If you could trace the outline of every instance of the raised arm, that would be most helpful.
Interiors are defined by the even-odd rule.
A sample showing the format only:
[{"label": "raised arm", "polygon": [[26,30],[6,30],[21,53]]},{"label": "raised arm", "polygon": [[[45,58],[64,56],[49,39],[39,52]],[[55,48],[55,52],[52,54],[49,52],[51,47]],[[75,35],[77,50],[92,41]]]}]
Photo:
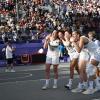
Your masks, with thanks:
[{"label": "raised arm", "polygon": [[50,33],[47,37],[46,35],[45,41],[43,46],[44,50],[46,48],[48,48],[48,46],[50,39],[51,34]]},{"label": "raised arm", "polygon": [[75,42],[73,37],[72,36],[70,40],[73,44],[73,45],[79,54],[84,46],[84,38],[82,37],[81,36],[79,42]]}]

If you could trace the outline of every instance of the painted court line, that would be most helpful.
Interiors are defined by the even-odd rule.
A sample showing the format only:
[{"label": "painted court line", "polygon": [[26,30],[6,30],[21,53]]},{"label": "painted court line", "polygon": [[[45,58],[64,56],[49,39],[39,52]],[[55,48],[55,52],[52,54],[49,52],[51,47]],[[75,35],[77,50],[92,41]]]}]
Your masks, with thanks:
[{"label": "painted court line", "polygon": [[[44,81],[46,80],[44,79],[36,79],[34,80],[26,80],[20,81],[8,82],[0,83],[0,85],[4,85],[17,83],[22,83],[31,82]],[[61,78],[60,76],[58,80],[63,79],[69,78],[69,76],[61,76]],[[75,75],[74,79],[77,79],[78,77],[79,76]],[[53,78],[50,78],[51,81]]]},{"label": "painted court line", "polygon": [[21,73],[19,74],[24,74],[22,75],[26,74],[26,75],[22,77],[18,76],[20,77],[11,78],[1,79],[0,80],[4,80],[2,81],[6,80],[15,79],[19,78],[20,79],[30,77],[33,75],[29,73]]}]

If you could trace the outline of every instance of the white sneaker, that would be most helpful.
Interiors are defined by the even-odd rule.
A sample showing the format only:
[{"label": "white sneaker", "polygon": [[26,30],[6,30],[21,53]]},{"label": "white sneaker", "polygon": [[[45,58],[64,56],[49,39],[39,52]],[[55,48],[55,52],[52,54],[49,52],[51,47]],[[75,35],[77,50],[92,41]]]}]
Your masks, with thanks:
[{"label": "white sneaker", "polygon": [[83,91],[83,89],[78,87],[78,88],[72,90],[73,93],[79,93]]},{"label": "white sneaker", "polygon": [[96,92],[100,91],[100,85],[99,85],[95,87],[94,91]]},{"label": "white sneaker", "polygon": [[10,72],[15,72],[14,68],[13,70],[12,68]]},{"label": "white sneaker", "polygon": [[53,89],[56,89],[57,88],[57,84],[54,84],[53,87]]},{"label": "white sneaker", "polygon": [[85,91],[81,93],[86,94],[93,94],[95,92],[94,89],[91,89],[89,88]]},{"label": "white sneaker", "polygon": [[69,90],[71,90],[71,86],[73,85],[69,84],[66,84],[65,87],[66,88]]},{"label": "white sneaker", "polygon": [[77,88],[72,90],[73,93],[82,92],[83,92],[84,88],[84,85],[79,83]]},{"label": "white sneaker", "polygon": [[49,88],[49,85],[45,84],[42,88],[42,90],[45,90]]}]

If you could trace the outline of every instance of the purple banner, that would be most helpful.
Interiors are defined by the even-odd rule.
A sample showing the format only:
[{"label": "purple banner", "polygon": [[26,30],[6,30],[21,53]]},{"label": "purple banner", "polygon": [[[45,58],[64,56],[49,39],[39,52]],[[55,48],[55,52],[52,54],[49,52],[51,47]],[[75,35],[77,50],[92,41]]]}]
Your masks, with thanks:
[{"label": "purple banner", "polygon": [[[31,54],[36,53],[37,53],[40,48],[43,47],[43,43],[24,43],[20,44],[14,44],[12,45],[16,48],[15,53],[15,55]],[[2,52],[3,47],[5,47],[4,43],[3,45],[2,43],[0,46],[0,50],[1,54]]]}]

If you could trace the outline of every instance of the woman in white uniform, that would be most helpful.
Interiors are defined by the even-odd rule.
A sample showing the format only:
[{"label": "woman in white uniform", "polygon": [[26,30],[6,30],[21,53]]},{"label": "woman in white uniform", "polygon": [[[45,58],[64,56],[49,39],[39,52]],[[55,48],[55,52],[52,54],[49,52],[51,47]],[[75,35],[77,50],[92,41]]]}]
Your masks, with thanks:
[{"label": "woman in white uniform", "polygon": [[58,33],[55,29],[52,33],[53,34],[50,34],[46,37],[44,45],[44,49],[45,48],[49,49],[47,50],[46,61],[46,70],[45,68],[46,76],[46,80],[45,85],[41,88],[44,90],[48,88],[49,87],[50,73],[50,69],[51,65],[53,65],[54,75],[54,83],[53,88],[57,88],[58,73],[59,58],[59,47],[58,49],[59,45],[59,41],[60,42],[58,37]]},{"label": "woman in white uniform", "polygon": [[[86,66],[87,62],[88,62],[90,57],[89,53],[87,49],[89,41],[89,39],[87,37],[83,36],[80,35],[80,32],[76,31],[75,30],[72,34],[72,36],[70,40],[73,44],[74,46],[78,53],[79,52],[80,53],[79,58],[78,64],[79,68],[79,78],[80,80],[77,88],[72,90],[72,92],[82,92],[85,88],[86,90],[88,86],[87,81]],[[79,41],[79,42],[77,45],[77,41]]]},{"label": "woman in white uniform", "polygon": [[[93,41],[97,47],[98,49],[100,46],[100,41],[96,39],[96,33],[93,31],[92,31],[88,33],[89,40],[90,42]],[[100,80],[100,72],[99,68],[97,68],[97,72],[96,70],[98,80]],[[94,55],[93,53],[91,56]]]},{"label": "woman in white uniform", "polygon": [[[96,76],[96,69],[100,66],[98,66],[100,62],[100,47],[96,49],[95,50],[94,56],[92,56],[92,59],[91,57],[89,64],[88,62],[86,70],[87,74],[89,83],[89,86],[86,91],[83,92],[83,94],[92,94],[97,91],[100,90],[100,83],[97,77]],[[96,85],[95,86],[95,90],[94,88],[93,82],[94,80]]]},{"label": "woman in white uniform", "polygon": [[[82,93],[85,94],[92,94],[96,91],[100,90],[100,84],[98,76],[96,76],[96,70],[99,70],[98,66],[99,68],[98,64],[100,63],[100,50],[99,41],[94,38],[94,34],[95,36],[94,32],[89,32],[88,35],[90,41],[89,45],[90,45],[88,49],[91,56],[89,63],[88,62],[86,70],[88,78],[89,86],[87,90]],[[93,82],[94,83],[93,81],[95,81],[95,89],[94,88]]]},{"label": "woman in white uniform", "polygon": [[64,39],[62,39],[62,41],[64,45],[65,46],[67,51],[68,51],[68,54],[70,58],[70,78],[68,84],[65,85],[65,88],[70,89],[72,88],[72,83],[74,75],[74,67],[76,69],[79,74],[78,67],[78,60],[79,54],[75,49],[71,43],[70,41],[71,35],[72,35],[70,31],[66,30],[68,31],[65,31],[64,35]]}]

